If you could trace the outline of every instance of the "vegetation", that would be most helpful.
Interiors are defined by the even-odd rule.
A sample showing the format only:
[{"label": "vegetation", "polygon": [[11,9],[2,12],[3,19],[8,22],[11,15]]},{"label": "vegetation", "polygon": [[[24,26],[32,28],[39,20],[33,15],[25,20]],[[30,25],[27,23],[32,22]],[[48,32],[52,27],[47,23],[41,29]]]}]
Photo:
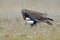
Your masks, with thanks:
[{"label": "vegetation", "polygon": [[25,23],[25,21],[21,18],[17,18],[15,19],[0,19],[0,40],[60,40],[60,24],[58,23],[53,23],[53,25],[49,25],[44,23],[41,23],[37,24],[37,28],[35,24],[32,28],[29,24]]}]

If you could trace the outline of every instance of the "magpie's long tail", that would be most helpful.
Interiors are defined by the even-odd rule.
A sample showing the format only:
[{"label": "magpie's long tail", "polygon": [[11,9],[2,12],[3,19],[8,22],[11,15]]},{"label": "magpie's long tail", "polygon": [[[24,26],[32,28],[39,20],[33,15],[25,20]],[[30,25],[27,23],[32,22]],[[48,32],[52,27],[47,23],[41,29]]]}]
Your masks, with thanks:
[{"label": "magpie's long tail", "polygon": [[50,18],[46,18],[46,20],[49,20],[54,21],[54,20]]}]

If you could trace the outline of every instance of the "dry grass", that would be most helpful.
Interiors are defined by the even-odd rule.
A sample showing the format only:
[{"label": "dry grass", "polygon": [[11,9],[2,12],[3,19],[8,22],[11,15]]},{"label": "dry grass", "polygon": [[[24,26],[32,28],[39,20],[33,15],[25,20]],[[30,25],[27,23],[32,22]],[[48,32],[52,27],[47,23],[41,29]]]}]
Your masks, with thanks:
[{"label": "dry grass", "polygon": [[0,19],[0,40],[60,40],[60,24],[58,23],[53,23],[53,25],[49,25],[44,23],[37,24],[37,28],[36,26],[31,27],[29,24],[25,24],[24,20],[21,18],[17,18],[15,19],[10,19],[12,20],[4,19]]}]

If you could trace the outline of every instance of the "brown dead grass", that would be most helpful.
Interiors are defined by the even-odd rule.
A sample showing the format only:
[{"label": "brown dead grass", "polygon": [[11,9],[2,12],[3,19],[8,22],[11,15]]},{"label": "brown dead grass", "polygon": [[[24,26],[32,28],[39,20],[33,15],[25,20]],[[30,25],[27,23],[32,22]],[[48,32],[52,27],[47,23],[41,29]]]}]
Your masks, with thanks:
[{"label": "brown dead grass", "polygon": [[34,25],[32,28],[29,24],[25,24],[25,22],[22,18],[18,18],[16,19],[10,19],[12,20],[2,19],[0,21],[0,39],[3,40],[60,40],[60,35],[59,37],[60,33],[60,23],[54,23],[53,21],[53,25],[49,25],[45,23],[41,23],[37,24],[37,26]]}]

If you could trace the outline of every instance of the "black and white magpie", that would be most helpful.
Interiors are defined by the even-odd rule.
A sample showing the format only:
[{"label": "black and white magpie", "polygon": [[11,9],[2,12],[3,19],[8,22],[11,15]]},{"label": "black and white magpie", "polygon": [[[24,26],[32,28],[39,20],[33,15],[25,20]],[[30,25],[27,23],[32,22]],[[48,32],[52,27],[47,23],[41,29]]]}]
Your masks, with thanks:
[{"label": "black and white magpie", "polygon": [[[36,11],[24,9],[21,10],[23,18],[23,19],[32,26],[37,23],[39,22],[43,22],[42,21],[48,24],[52,25],[53,24],[49,22],[52,21],[54,21],[54,20],[48,17],[47,17],[42,13]],[[48,21],[49,19],[50,21]]]}]

